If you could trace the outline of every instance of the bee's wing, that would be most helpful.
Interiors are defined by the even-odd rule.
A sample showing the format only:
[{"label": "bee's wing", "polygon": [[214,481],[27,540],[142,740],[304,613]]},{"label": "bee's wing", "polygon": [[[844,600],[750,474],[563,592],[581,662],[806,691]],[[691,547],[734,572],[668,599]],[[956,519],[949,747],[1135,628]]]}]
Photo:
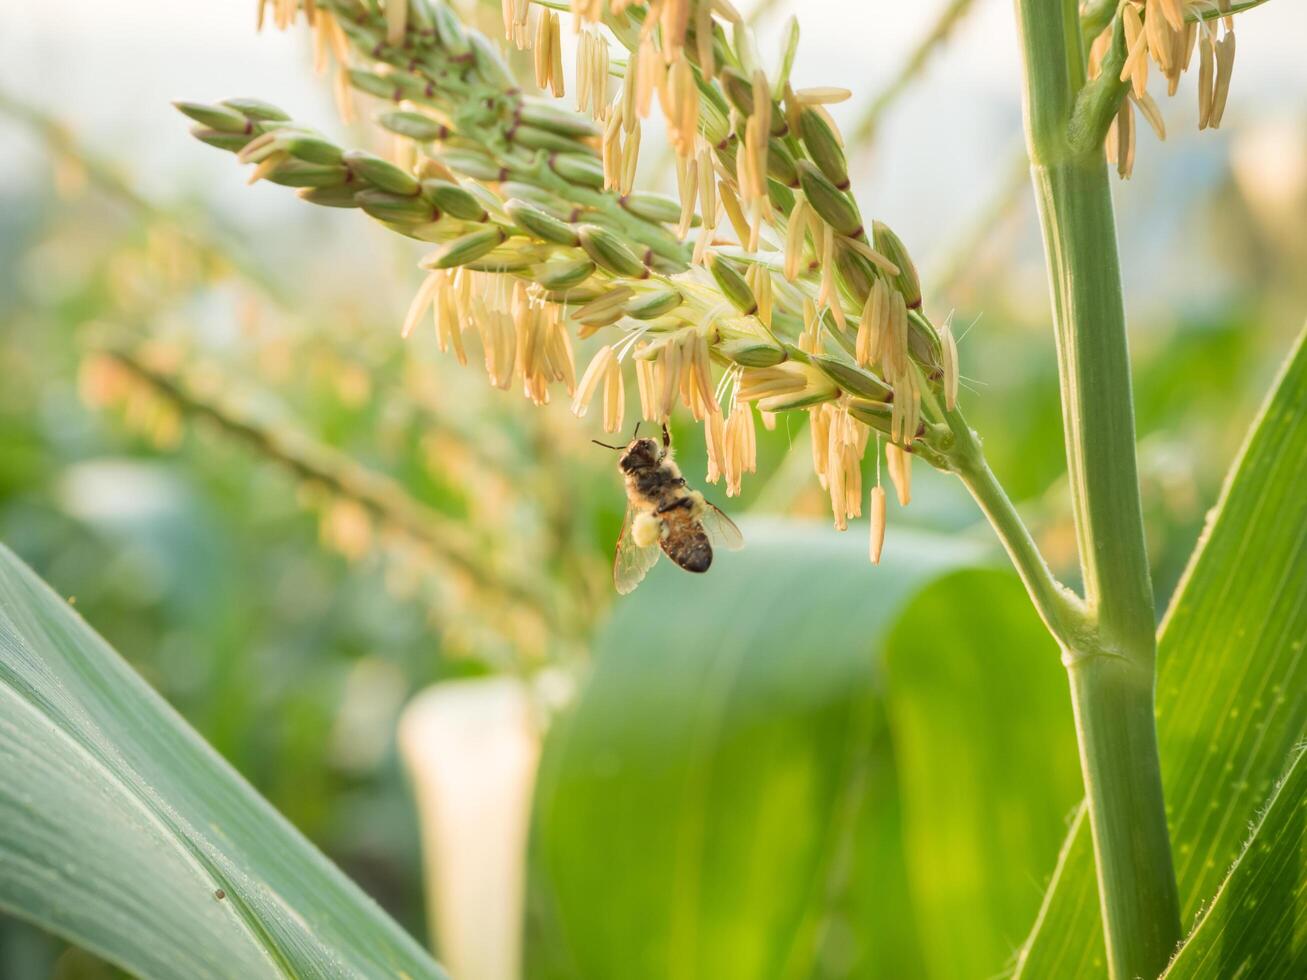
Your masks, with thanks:
[{"label": "bee's wing", "polygon": [[632,528],[636,513],[635,509],[628,506],[621,533],[617,543],[613,569],[614,584],[619,594],[628,594],[636,588],[657,560],[660,552],[658,542],[644,548],[637,545],[632,534]]},{"label": "bee's wing", "polygon": [[701,522],[712,543],[728,550],[740,550],[744,545],[744,538],[738,526],[722,511],[706,500]]}]

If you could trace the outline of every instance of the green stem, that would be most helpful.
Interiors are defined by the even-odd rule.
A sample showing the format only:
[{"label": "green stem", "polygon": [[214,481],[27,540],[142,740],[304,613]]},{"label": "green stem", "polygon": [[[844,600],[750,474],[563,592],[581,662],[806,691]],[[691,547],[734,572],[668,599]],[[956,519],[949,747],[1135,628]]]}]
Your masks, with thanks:
[{"label": "green stem", "polygon": [[974,433],[968,429],[958,413],[952,413],[949,420],[959,444],[949,455],[952,466],[991,524],[1014,565],[1046,627],[1063,648],[1083,644],[1088,636],[1088,621],[1084,604],[1076,594],[1056,580],[1012,502],[987,464]]},{"label": "green stem", "polygon": [[1027,140],[1046,251],[1053,302],[1070,484],[1091,633],[1062,646],[1068,669],[1094,846],[1110,976],[1114,978],[1155,977],[1161,972],[1180,937],[1178,902],[1163,800],[1153,710],[1155,619],[1138,485],[1131,383],[1119,262],[1107,169],[1099,145],[1072,145],[1069,132],[1076,101],[1085,84],[1085,67],[1075,0],[1015,0],[1023,56]]},{"label": "green stem", "polygon": [[1172,863],[1157,745],[1154,706],[1154,671],[1151,667],[1093,648],[1065,652],[1095,857],[1110,976],[1115,980],[1158,977],[1165,968],[1181,938],[1178,896]]},{"label": "green stem", "polygon": [[1097,613],[1101,634],[1122,646],[1120,652],[1151,664],[1155,619],[1136,469],[1133,407],[1120,274],[1107,170],[1100,154],[1087,159],[1073,159],[1032,168],[1051,276],[1070,481],[1086,600]]}]

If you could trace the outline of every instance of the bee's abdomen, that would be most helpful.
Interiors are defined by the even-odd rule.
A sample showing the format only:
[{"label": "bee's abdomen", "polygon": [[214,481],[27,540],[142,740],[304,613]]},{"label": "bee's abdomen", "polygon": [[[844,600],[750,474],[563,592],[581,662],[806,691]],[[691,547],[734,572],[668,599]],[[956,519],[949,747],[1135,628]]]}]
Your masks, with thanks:
[{"label": "bee's abdomen", "polygon": [[707,571],[712,562],[713,552],[707,536],[701,526],[679,522],[669,525],[669,532],[662,542],[663,550],[671,560],[686,571],[701,573]]}]

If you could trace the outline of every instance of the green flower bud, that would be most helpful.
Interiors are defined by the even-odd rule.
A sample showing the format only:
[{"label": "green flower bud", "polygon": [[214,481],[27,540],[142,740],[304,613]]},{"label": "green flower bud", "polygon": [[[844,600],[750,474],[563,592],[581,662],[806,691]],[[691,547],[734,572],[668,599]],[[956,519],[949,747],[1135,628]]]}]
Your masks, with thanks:
[{"label": "green flower bud", "polygon": [[356,192],[356,203],[369,215],[384,222],[404,224],[409,223],[425,223],[437,221],[440,216],[439,210],[422,197],[393,194],[385,191],[370,188]]},{"label": "green flower bud", "polygon": [[887,225],[878,221],[873,223],[873,245],[877,252],[883,255],[899,268],[899,275],[890,278],[890,283],[903,295],[906,305],[911,309],[920,308],[922,301],[920,281],[916,268],[903,242]]},{"label": "green flower bud", "polygon": [[794,158],[782,140],[775,138],[771,138],[768,145],[767,162],[767,170],[768,176],[789,187],[799,187],[799,180],[797,168]]},{"label": "green flower bud", "polygon": [[869,401],[858,399],[850,399],[848,403],[849,411],[852,416],[867,425],[886,435],[890,434],[893,411],[892,405],[878,400]]},{"label": "green flower bud", "polygon": [[279,185],[299,188],[316,187],[328,187],[346,184],[351,176],[345,167],[314,164],[296,160],[286,160],[273,171],[267,175],[266,179]]},{"label": "green flower bud", "polygon": [[394,164],[374,154],[360,150],[352,150],[343,154],[343,161],[357,176],[383,190],[396,194],[411,196],[417,195],[420,189],[420,184],[416,178]]},{"label": "green flower bud", "polygon": [[718,145],[730,135],[729,107],[713,84],[698,79],[698,90],[707,97],[701,100],[698,126],[700,131],[711,145]]},{"label": "green flower bud", "polygon": [[756,341],[742,340],[728,340],[718,344],[717,349],[731,361],[745,367],[771,367],[786,360],[786,353],[773,345]]},{"label": "green flower bud", "polygon": [[795,197],[791,190],[776,180],[768,178],[767,187],[769,200],[774,207],[783,213],[787,214],[793,210],[795,203]]},{"label": "green flower bud", "polygon": [[574,228],[526,202],[516,199],[510,199],[504,206],[505,211],[516,224],[530,234],[547,242],[573,246],[580,243]]},{"label": "green flower bud", "polygon": [[518,84],[496,47],[484,35],[472,30],[467,36],[469,45],[476,56],[477,75],[493,89],[514,89]]},{"label": "green flower bud", "polygon": [[709,258],[709,270],[723,294],[738,310],[746,315],[751,315],[757,312],[757,303],[753,292],[743,276],[733,264],[718,254],[712,253]]},{"label": "green flower bud", "polygon": [[686,260],[669,258],[651,250],[647,258],[648,267],[654,272],[660,275],[669,276],[677,275],[684,272],[689,268],[688,255]]},{"label": "green flower bud", "polygon": [[551,262],[536,268],[533,272],[533,279],[549,290],[566,290],[579,285],[591,276],[597,268],[588,258],[575,260]]},{"label": "green flower bud", "polygon": [[836,267],[841,283],[856,306],[862,306],[869,294],[877,274],[875,266],[862,254],[846,247],[837,247],[836,252]]},{"label": "green flower bud", "polygon": [[797,393],[768,396],[757,401],[757,407],[762,411],[776,413],[810,407],[836,399],[839,390],[832,385],[828,388],[803,389]]},{"label": "green flower bud", "polygon": [[628,246],[612,233],[595,225],[581,225],[578,231],[581,246],[593,261],[601,267],[617,275],[629,278],[646,278],[649,273],[642,262]]},{"label": "green flower bud", "polygon": [[718,161],[727,172],[733,174],[737,172],[737,161],[739,144],[739,140],[731,140],[714,146],[713,151]]},{"label": "green flower bud", "polygon": [[639,320],[652,320],[669,312],[679,306],[684,298],[679,290],[672,288],[664,288],[645,293],[631,300],[625,307],[626,315]]},{"label": "green flower bud", "polygon": [[726,65],[719,70],[719,78],[726,95],[737,111],[743,114],[746,118],[754,112],[754,98],[753,87],[750,80],[736,68]]},{"label": "green flower bud", "polygon": [[[712,82],[703,78],[701,74],[696,74],[696,84],[707,103],[725,120],[730,114],[730,104],[719,88]],[[730,57],[725,56],[725,39],[718,26],[714,24],[714,48],[717,55],[716,64],[720,66],[727,65],[731,62]],[[694,52],[687,51],[692,56]]]},{"label": "green flower bud", "polygon": [[549,164],[556,174],[572,183],[598,190],[604,187],[604,175],[601,162],[595,156],[572,153],[556,153],[549,158]]},{"label": "green flower bud", "polygon": [[347,183],[328,187],[313,187],[300,190],[297,195],[304,201],[321,206],[340,208],[355,208],[359,206],[355,198],[356,194],[355,185]]},{"label": "green flower bud", "polygon": [[548,301],[573,306],[579,306],[593,301],[603,295],[602,291],[594,288],[570,288],[568,289],[551,290],[546,292],[545,297]]},{"label": "green flower bud", "polygon": [[549,102],[532,99],[526,99],[518,111],[517,119],[522,123],[550,131],[562,136],[586,138],[602,136],[601,127],[590,118],[577,113],[561,109]]},{"label": "green flower bud", "polygon": [[478,150],[460,149],[442,150],[438,155],[439,160],[451,169],[467,176],[480,180],[497,181],[506,179],[508,171],[487,154]]},{"label": "green flower bud", "polygon": [[365,19],[361,21],[357,18],[343,17],[337,22],[350,41],[363,50],[373,51],[385,46],[384,25],[382,32],[378,32],[369,21]]},{"label": "green flower bud", "polygon": [[587,152],[588,147],[572,138],[544,128],[523,123],[513,126],[506,134],[511,143],[532,149],[569,154]]},{"label": "green flower bud", "polygon": [[223,100],[220,104],[236,111],[243,115],[247,120],[264,121],[289,121],[290,117],[278,107],[261,100],[250,98],[232,98]]},{"label": "green flower bud", "polygon": [[503,90],[516,88],[516,81],[494,45],[483,35],[478,32],[472,32],[465,35],[475,54],[476,71],[485,82],[496,89]]},{"label": "green flower bud", "polygon": [[253,131],[250,122],[242,113],[221,104],[215,105],[183,101],[174,101],[173,105],[182,113],[202,126],[223,133],[238,133],[245,134]]},{"label": "green flower bud", "polygon": [[459,237],[443,245],[420,263],[423,268],[434,269],[447,269],[467,264],[481,258],[506,240],[507,235],[502,228],[495,226]]},{"label": "green flower bud", "polygon": [[812,354],[809,358],[811,364],[817,368],[842,389],[854,395],[875,401],[883,401],[891,396],[892,389],[872,374],[852,364],[831,356],[820,354]]},{"label": "green flower bud", "polygon": [[327,165],[338,165],[342,163],[344,154],[340,147],[321,137],[308,134],[289,134],[277,137],[277,145],[297,159],[311,163]]},{"label": "green flower bud", "polygon": [[251,134],[238,134],[219,131],[195,126],[190,129],[191,136],[208,145],[231,152],[238,152],[256,137]]},{"label": "green flower bud", "polygon": [[444,3],[425,4],[433,16],[434,24],[440,42],[452,58],[459,58],[467,54],[470,50],[468,39],[461,22],[450,6]]},{"label": "green flower bud", "polygon": [[801,160],[797,162],[802,190],[818,216],[839,234],[855,238],[863,235],[862,221],[856,206],[849,196],[841,191],[812,162]]},{"label": "green flower bud", "polygon": [[637,191],[620,199],[621,206],[631,213],[647,221],[658,223],[671,223],[680,221],[681,207],[679,202],[672,198],[664,195]]},{"label": "green flower bud", "polygon": [[421,192],[424,198],[431,202],[444,213],[462,220],[480,222],[486,221],[490,215],[473,194],[456,184],[438,179],[429,179],[421,182]]},{"label": "green flower bud", "polygon": [[430,4],[424,3],[413,3],[408,10],[408,29],[411,30],[432,32],[434,28],[434,22],[431,15]]},{"label": "green flower bud", "polygon": [[501,182],[500,189],[504,198],[515,198],[529,202],[560,220],[570,222],[574,221],[580,210],[573,204],[533,184],[515,181]]},{"label": "green flower bud", "polygon": [[521,273],[540,261],[540,255],[529,246],[522,248],[515,248],[511,245],[494,251],[485,257],[465,263],[463,267],[476,271],[504,273],[508,272]]},{"label": "green flower bud", "polygon": [[395,101],[401,93],[394,78],[390,76],[384,77],[375,73],[361,69],[349,69],[348,74],[350,84],[361,91],[387,101]]},{"label": "green flower bud", "polygon": [[913,358],[927,369],[927,373],[933,380],[942,369],[942,344],[939,337],[923,318],[910,314],[908,318],[908,344],[909,352]]},{"label": "green flower bud", "polygon": [[799,115],[800,134],[809,154],[822,172],[839,191],[849,190],[850,184],[844,151],[836,135],[822,114],[811,108],[804,108]]},{"label": "green flower bud", "polygon": [[377,117],[379,124],[390,131],[415,140],[426,142],[445,138],[449,132],[449,128],[424,114],[411,111],[392,111],[384,113]]}]

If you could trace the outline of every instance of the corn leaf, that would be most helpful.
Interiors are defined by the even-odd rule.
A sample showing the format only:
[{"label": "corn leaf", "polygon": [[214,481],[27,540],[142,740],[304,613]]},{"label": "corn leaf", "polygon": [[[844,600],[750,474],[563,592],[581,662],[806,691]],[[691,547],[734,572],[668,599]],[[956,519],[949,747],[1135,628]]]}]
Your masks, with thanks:
[{"label": "corn leaf", "polygon": [[0,907],[55,932],[142,977],[443,977],[443,973],[411,938],[305,840],[184,723],[75,612],[9,551],[0,545]]},{"label": "corn leaf", "polygon": [[1008,570],[972,569],[956,572],[928,586],[906,608],[890,638],[887,653],[887,696],[904,812],[904,843],[912,898],[920,920],[928,977],[964,980],[1000,975],[1040,903],[1040,888],[1054,868],[1067,820],[1082,794],[1068,686],[1056,644],[1049,637],[1018,580]]},{"label": "corn leaf", "polygon": [[[858,840],[854,833],[898,834],[894,811],[859,809],[865,797],[881,801],[894,796],[875,653],[905,603],[924,583],[977,555],[965,542],[894,531],[880,568],[867,565],[865,536],[823,534],[809,525],[746,527],[747,550],[717,557],[721,567],[700,578],[661,565],[617,613],[599,641],[592,675],[571,712],[560,719],[547,736],[535,802],[531,928],[527,956],[534,977],[711,978],[812,977],[821,956],[865,960],[892,946],[899,961],[913,956],[911,922],[896,840]],[[855,908],[841,900],[851,868],[882,877],[884,918],[868,922],[839,920]],[[853,930],[871,949],[851,949],[846,939]],[[868,867],[873,852],[885,863]]]},{"label": "corn leaf", "polygon": [[1287,774],[1278,787],[1237,862],[1164,975],[1167,980],[1218,980],[1236,977],[1255,977],[1261,980],[1289,980],[1307,975],[1307,807],[1307,769],[1302,746],[1294,751]]},{"label": "corn leaf", "polygon": [[926,976],[921,924],[910,895],[903,845],[906,830],[898,782],[898,767],[887,716],[878,710],[868,740],[868,756],[862,774],[863,784],[854,790],[860,797],[847,843],[846,876],[830,893],[826,902],[818,962],[813,980],[859,980],[915,978]]},{"label": "corn leaf", "polygon": [[[1191,926],[1201,906],[1212,898],[1243,843],[1246,829],[1270,794],[1285,759],[1307,727],[1307,495],[1307,356],[1302,335],[1230,474],[1222,495],[1160,630],[1157,702],[1160,751],[1184,926]],[[1099,978],[1106,972],[1089,826],[1081,819],[1064,844],[1059,867],[1016,971],[1022,977]]]}]

